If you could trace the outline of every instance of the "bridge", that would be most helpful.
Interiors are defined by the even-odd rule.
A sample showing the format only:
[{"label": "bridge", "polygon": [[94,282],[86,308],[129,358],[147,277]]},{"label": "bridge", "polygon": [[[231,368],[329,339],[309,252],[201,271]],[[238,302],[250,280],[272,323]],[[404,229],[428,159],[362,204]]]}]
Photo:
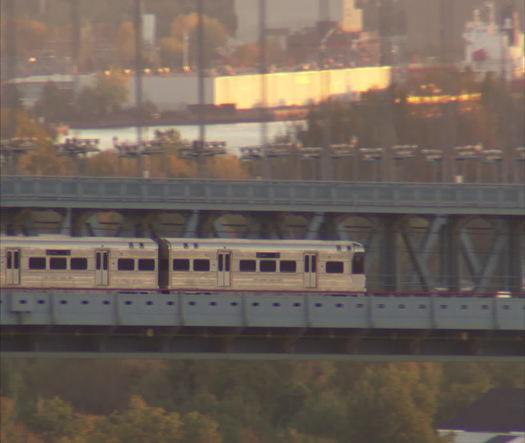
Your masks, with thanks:
[{"label": "bridge", "polygon": [[139,236],[351,239],[363,243],[367,251],[368,288],[375,291],[471,291],[475,292],[500,291],[521,292],[525,286],[525,187],[519,184],[383,183],[324,181],[286,181],[118,178],[3,176],[0,183],[2,191],[2,233],[17,235],[33,235],[44,232],[84,235]]},{"label": "bridge", "polygon": [[0,296],[1,350],[2,357],[43,357],[66,358],[78,357],[159,358],[217,358],[387,360],[523,361],[525,346],[525,297],[502,298],[444,294],[370,294],[366,296],[337,297],[306,294],[265,296],[235,293],[211,295],[106,293],[102,291],[76,293],[37,291],[3,291]]},{"label": "bridge", "polygon": [[[258,296],[253,294],[228,293],[219,295],[84,293],[52,291],[3,291],[0,296],[1,356],[177,358],[304,358],[404,360],[522,360],[524,352],[525,304],[524,291],[525,188],[512,184],[445,184],[270,181],[230,181],[183,179],[90,178],[3,176],[0,183],[2,191],[2,234],[29,235],[52,232],[74,235],[126,235],[139,236],[283,238],[336,238],[362,241],[367,249],[367,274],[370,296],[352,297],[305,295]],[[491,296],[484,297],[470,295],[487,291]],[[496,292],[511,297],[495,298]],[[411,294],[396,292],[411,289]]]}]

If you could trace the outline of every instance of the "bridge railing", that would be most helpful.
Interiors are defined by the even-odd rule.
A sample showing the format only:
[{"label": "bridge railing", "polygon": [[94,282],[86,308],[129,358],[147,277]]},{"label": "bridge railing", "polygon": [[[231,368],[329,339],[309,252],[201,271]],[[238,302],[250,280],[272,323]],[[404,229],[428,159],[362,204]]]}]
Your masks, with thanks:
[{"label": "bridge railing", "polygon": [[501,211],[511,214],[522,214],[525,209],[525,191],[520,184],[466,184],[376,183],[325,181],[271,181],[243,180],[158,179],[5,176],[1,180],[3,206],[22,206],[30,201],[39,206],[49,206],[51,201],[60,201],[81,207],[85,204],[95,202],[100,206],[123,207],[139,203],[143,208],[161,203],[182,204],[187,206],[198,205],[256,205],[293,206],[328,210],[344,206],[367,208],[382,206],[416,207],[423,212],[447,208],[448,212],[472,212]]}]

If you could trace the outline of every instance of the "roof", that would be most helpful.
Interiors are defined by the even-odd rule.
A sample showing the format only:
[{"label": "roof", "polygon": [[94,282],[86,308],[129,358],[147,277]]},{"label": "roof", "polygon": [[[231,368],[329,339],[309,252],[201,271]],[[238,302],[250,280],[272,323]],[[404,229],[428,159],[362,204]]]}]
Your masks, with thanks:
[{"label": "roof", "polygon": [[495,388],[485,393],[466,409],[461,412],[449,422],[441,426],[440,429],[461,430],[475,432],[525,432],[525,389],[509,388]]},{"label": "roof", "polygon": [[520,436],[510,435],[498,435],[486,441],[485,443],[520,443],[523,441]]},{"label": "roof", "polygon": [[221,248],[249,249],[260,248],[258,249],[297,250],[305,250],[309,249],[333,251],[342,250],[352,250],[356,252],[364,251],[362,244],[353,241],[337,240],[305,240],[297,239],[293,240],[285,239],[262,239],[216,238],[163,238],[169,242],[171,248],[185,248],[189,247],[210,248],[214,249]]},{"label": "roof", "polygon": [[58,247],[67,248],[83,248],[81,247],[96,248],[112,247],[115,248],[131,248],[148,249],[156,247],[156,242],[148,238],[109,237],[73,237],[62,235],[45,234],[37,236],[0,236],[0,245],[3,247],[15,247],[54,248]]}]

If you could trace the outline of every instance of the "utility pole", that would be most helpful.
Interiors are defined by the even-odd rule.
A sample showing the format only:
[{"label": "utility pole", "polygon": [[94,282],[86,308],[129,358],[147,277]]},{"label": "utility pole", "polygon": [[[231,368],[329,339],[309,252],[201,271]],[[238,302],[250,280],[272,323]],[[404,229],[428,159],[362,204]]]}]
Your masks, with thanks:
[{"label": "utility pole", "polygon": [[261,145],[263,154],[262,159],[262,173],[264,179],[271,179],[271,173],[269,165],[268,152],[268,141],[267,124],[266,120],[267,116],[267,71],[267,55],[266,32],[266,19],[267,5],[266,0],[259,0],[259,47],[260,51],[259,66],[259,71],[261,83],[261,99],[260,108],[261,128]]},{"label": "utility pole", "polygon": [[[198,57],[198,110],[199,132],[197,143],[194,144],[196,150],[202,150],[205,145],[206,136],[205,131],[206,129],[204,109],[205,105],[205,65],[206,61],[204,49],[204,39],[205,35],[204,24],[204,0],[197,0],[197,7],[198,21],[197,25]],[[201,178],[205,176],[206,171],[205,170],[204,159],[201,155],[197,157],[199,174]]]},{"label": "utility pole", "polygon": [[[134,19],[135,41],[135,86],[136,120],[136,138],[137,146],[142,146],[143,106],[143,91],[142,87],[143,61],[142,52],[143,46],[142,42],[143,26],[142,20],[143,10],[142,0],[134,0]],[[139,156],[139,172],[142,178],[144,175],[144,165],[142,156]]]},{"label": "utility pole", "polygon": [[3,10],[1,16],[4,20],[2,28],[4,31],[3,39],[6,43],[5,78],[1,83],[6,84],[6,91],[7,93],[5,98],[6,104],[10,109],[8,116],[7,132],[1,135],[5,138],[16,137],[18,101],[19,99],[16,84],[12,81],[16,78],[17,48],[17,43],[16,36],[17,32],[16,19],[16,0],[2,0],[0,4]]}]

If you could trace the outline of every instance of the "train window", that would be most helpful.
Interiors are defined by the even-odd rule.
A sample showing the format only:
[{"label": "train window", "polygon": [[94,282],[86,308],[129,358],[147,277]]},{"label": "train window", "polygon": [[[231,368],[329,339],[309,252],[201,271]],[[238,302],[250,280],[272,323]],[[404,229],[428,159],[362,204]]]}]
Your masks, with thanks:
[{"label": "train window", "polygon": [[58,270],[62,270],[67,269],[67,259],[64,257],[54,257],[50,258],[50,269]]},{"label": "train window", "polygon": [[285,272],[292,273],[296,272],[296,261],[290,260],[281,260],[279,264],[279,268],[280,272]]},{"label": "train window", "polygon": [[210,269],[210,260],[208,259],[194,259],[193,262],[193,270],[196,271],[209,271]]},{"label": "train window", "polygon": [[239,263],[239,271],[242,272],[255,272],[256,270],[256,261],[254,260],[240,260]]},{"label": "train window", "polygon": [[353,254],[352,265],[352,273],[355,274],[364,274],[364,253],[362,252],[357,252]]},{"label": "train window", "polygon": [[133,271],[135,270],[135,266],[134,259],[128,258],[119,258],[118,261],[118,270],[121,271]]},{"label": "train window", "polygon": [[189,259],[174,259],[173,262],[173,270],[176,271],[189,271],[190,267],[190,263]]},{"label": "train window", "polygon": [[76,258],[71,258],[70,269],[73,270],[86,270],[87,268],[87,260],[88,259],[84,258],[74,257]]},{"label": "train window", "polygon": [[46,259],[43,257],[30,257],[29,260],[29,269],[45,269],[46,267]]},{"label": "train window", "polygon": [[260,272],[276,272],[276,260],[260,260]]},{"label": "train window", "polygon": [[138,259],[138,270],[141,271],[154,271],[155,269],[155,263],[154,259]]},{"label": "train window", "polygon": [[341,261],[327,261],[326,264],[326,273],[343,273],[344,267],[344,263]]}]

